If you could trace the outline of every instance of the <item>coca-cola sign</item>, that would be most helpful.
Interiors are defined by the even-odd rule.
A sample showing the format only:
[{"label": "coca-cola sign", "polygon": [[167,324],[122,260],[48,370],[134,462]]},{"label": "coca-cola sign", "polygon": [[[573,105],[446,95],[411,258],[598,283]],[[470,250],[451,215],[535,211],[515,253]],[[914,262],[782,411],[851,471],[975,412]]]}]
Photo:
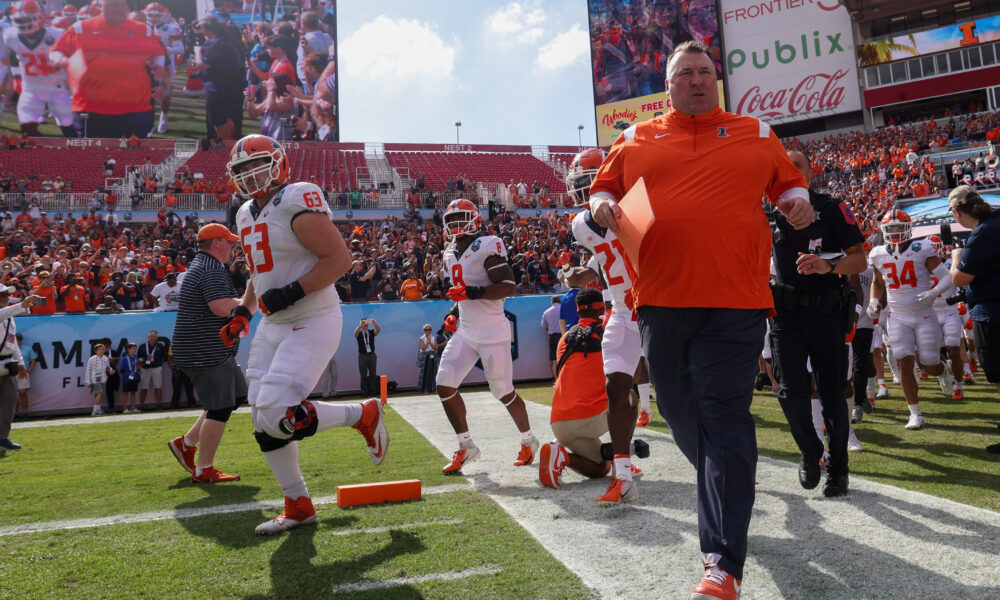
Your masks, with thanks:
[{"label": "coca-cola sign", "polygon": [[[860,110],[861,102],[850,17],[845,7],[821,5],[817,2],[799,2],[779,10],[761,12],[760,1],[736,0],[720,0],[721,13],[732,17],[723,19],[723,33],[726,44],[724,65],[728,81],[728,96],[733,112],[767,120],[774,119],[789,122]],[[751,13],[755,18],[738,18]]]},{"label": "coca-cola sign", "polygon": [[795,115],[806,115],[820,111],[842,112],[840,108],[846,98],[844,78],[850,73],[845,69],[839,69],[832,74],[818,73],[808,75],[792,87],[773,90],[762,89],[758,84],[749,88],[736,105],[735,110],[736,114],[747,114],[769,119],[782,116]]}]

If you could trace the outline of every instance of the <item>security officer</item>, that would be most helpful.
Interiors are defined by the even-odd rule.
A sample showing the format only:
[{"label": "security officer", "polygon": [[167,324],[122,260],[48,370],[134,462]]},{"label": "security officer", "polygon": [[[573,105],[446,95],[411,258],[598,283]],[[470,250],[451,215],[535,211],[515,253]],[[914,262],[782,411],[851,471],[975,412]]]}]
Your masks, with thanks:
[{"label": "security officer", "polygon": [[[830,462],[823,494],[829,498],[846,494],[848,485],[848,463],[847,444],[850,424],[843,392],[846,381],[846,354],[845,339],[849,313],[855,310],[856,301],[848,298],[843,277],[863,271],[867,267],[862,245],[864,239],[847,204],[810,189],[809,198],[816,216],[812,224],[802,229],[794,229],[779,211],[770,208],[768,215],[774,237],[772,290],[777,314],[771,321],[770,341],[776,378],[779,382],[778,398],[794,438],[800,449],[799,482],[807,490],[819,485],[824,444],[817,436],[811,420],[810,379],[806,362],[810,360],[829,438]],[[808,159],[799,151],[788,151],[789,157],[809,181],[812,173]]]}]

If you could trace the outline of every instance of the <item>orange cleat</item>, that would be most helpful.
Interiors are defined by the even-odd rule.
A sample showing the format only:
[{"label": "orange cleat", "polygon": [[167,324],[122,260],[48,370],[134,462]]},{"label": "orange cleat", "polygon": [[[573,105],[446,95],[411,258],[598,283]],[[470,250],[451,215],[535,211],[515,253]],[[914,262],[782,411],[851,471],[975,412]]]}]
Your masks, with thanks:
[{"label": "orange cleat", "polygon": [[476,460],[480,457],[480,452],[477,446],[473,445],[469,448],[460,449],[454,453],[451,460],[441,471],[446,475],[459,473],[465,464]]},{"label": "orange cleat", "polygon": [[641,468],[632,463],[630,466],[631,466],[631,470],[633,478],[636,478],[641,477],[643,473]]},{"label": "orange cleat", "polygon": [[597,498],[597,503],[601,506],[611,506],[634,502],[638,496],[638,490],[634,483],[613,477],[605,494]]},{"label": "orange cleat", "polygon": [[964,393],[962,389],[960,389],[956,388],[953,392],[952,397],[953,400],[960,400],[964,399]]},{"label": "orange cleat", "polygon": [[361,403],[363,410],[362,418],[352,427],[359,431],[365,439],[372,463],[378,465],[382,463],[386,455],[390,439],[385,425],[383,405],[379,399],[373,398]]},{"label": "orange cleat", "polygon": [[237,481],[241,478],[238,476],[226,474],[213,467],[208,467],[203,469],[201,476],[192,473],[191,479],[192,483],[221,483],[226,482]]},{"label": "orange cleat", "polygon": [[554,488],[559,488],[561,485],[561,476],[564,469],[569,464],[569,453],[555,441],[542,446],[539,455],[539,478],[543,486]]},{"label": "orange cleat", "polygon": [[741,592],[741,580],[738,580],[730,574],[716,566],[706,568],[704,577],[694,589],[691,596],[691,600],[737,600]]},{"label": "orange cleat", "polygon": [[529,443],[530,444],[522,444],[517,457],[513,464],[516,466],[526,466],[532,464],[535,453],[539,448],[539,442],[533,435]]},{"label": "orange cleat", "polygon": [[285,496],[285,510],[277,517],[258,525],[255,529],[256,536],[273,535],[301,525],[316,523],[316,513],[309,497],[303,496],[294,500]]},{"label": "orange cleat", "polygon": [[184,442],[183,435],[168,442],[168,445],[173,454],[183,468],[193,475],[196,468],[195,458],[196,446],[187,446]]},{"label": "orange cleat", "polygon": [[636,422],[636,427],[644,428],[648,426],[650,421],[650,417],[649,412],[645,411],[641,411],[638,418]]}]

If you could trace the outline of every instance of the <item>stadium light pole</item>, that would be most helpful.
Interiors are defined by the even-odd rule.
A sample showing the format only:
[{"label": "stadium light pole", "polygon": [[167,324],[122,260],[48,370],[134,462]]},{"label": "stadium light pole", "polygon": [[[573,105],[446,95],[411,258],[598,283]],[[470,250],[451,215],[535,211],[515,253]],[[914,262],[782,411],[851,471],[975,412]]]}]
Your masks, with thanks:
[{"label": "stadium light pole", "polygon": [[578,134],[578,141],[579,143],[578,148],[581,152],[582,150],[582,131],[584,130],[584,126],[581,124],[577,126]]},{"label": "stadium light pole", "polygon": [[459,134],[461,125],[463,124],[459,121],[456,121],[458,122],[455,122],[456,130],[456,144],[460,146],[460,136]]}]

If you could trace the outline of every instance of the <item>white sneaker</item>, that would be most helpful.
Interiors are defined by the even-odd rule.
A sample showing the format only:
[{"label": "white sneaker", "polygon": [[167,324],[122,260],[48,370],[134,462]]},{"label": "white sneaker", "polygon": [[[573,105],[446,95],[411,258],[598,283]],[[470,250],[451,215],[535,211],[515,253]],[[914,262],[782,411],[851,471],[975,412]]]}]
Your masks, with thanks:
[{"label": "white sneaker", "polygon": [[881,383],[878,387],[878,391],[875,397],[878,399],[884,399],[888,398],[888,393],[887,386]]},{"label": "white sneaker", "polygon": [[853,429],[850,429],[849,432],[849,440],[848,438],[847,448],[849,452],[859,452],[863,450],[862,444],[857,438],[855,433]]},{"label": "white sneaker", "polygon": [[905,428],[909,430],[916,430],[922,428],[925,423],[925,420],[922,414],[911,414]]},{"label": "white sneaker", "polygon": [[166,114],[161,112],[159,122],[157,129],[157,132],[164,135],[167,131],[167,119]]},{"label": "white sneaker", "polygon": [[894,374],[892,382],[897,385],[901,384],[900,383],[900,380],[898,376]]},{"label": "white sneaker", "polygon": [[97,416],[102,415],[104,414],[103,410],[99,407],[94,407],[92,411],[91,417],[92,416]]}]

